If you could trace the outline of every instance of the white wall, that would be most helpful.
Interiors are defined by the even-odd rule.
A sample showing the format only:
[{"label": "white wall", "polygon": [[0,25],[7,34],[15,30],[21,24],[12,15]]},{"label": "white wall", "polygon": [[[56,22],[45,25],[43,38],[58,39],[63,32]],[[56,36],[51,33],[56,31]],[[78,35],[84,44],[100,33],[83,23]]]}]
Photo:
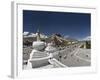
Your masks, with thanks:
[{"label": "white wall", "polygon": [[[0,40],[0,80],[11,80],[10,76],[9,78],[10,74],[10,69],[11,65],[10,67],[11,61],[10,62],[11,58],[11,40],[10,42],[11,38],[11,0],[1,0],[0,3],[0,37],[1,35]],[[99,2],[100,4],[99,0],[33,0],[34,2],[40,4],[38,3],[45,4],[53,4],[66,5],[72,3],[73,5],[77,5],[78,3],[78,5],[89,6],[93,6],[97,7],[97,14],[98,26],[94,26],[97,28],[96,39],[98,44],[96,44],[97,48],[96,46],[97,50],[98,58],[98,71],[97,73],[83,74],[73,74],[57,76],[54,77],[53,75],[53,77],[49,76],[51,77],[35,78],[37,80],[52,80],[50,79],[55,80],[100,80],[100,76],[99,78],[100,72],[100,68],[99,70],[100,64],[100,48],[99,50],[100,46],[99,48],[100,40],[99,42],[100,36],[100,30],[99,32],[100,28],[100,14],[99,16],[100,12],[100,7]],[[28,80],[32,80],[33,78],[31,79],[25,79]],[[31,0],[27,0],[29,1]]]}]

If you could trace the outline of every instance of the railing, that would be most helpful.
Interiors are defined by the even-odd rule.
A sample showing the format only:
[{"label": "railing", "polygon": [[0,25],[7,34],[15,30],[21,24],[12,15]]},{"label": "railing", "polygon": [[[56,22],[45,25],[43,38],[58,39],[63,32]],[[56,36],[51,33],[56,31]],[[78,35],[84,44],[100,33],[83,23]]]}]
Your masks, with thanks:
[{"label": "railing", "polygon": [[48,60],[50,64],[51,64],[55,67],[68,67],[57,60],[58,59],[53,58]]}]

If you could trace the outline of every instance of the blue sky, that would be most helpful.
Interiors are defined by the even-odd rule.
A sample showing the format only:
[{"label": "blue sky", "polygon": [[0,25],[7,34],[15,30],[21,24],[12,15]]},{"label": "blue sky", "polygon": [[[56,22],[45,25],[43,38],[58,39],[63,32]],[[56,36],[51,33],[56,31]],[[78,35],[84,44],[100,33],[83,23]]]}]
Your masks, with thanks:
[{"label": "blue sky", "polygon": [[61,12],[56,12],[40,11],[35,11],[27,10],[23,10],[23,32],[31,32],[36,33],[37,29],[39,28],[41,33],[43,33],[47,35],[50,35],[54,33],[59,33],[64,36],[69,36],[77,39],[81,39],[91,35],[91,15],[88,13],[77,13]]}]

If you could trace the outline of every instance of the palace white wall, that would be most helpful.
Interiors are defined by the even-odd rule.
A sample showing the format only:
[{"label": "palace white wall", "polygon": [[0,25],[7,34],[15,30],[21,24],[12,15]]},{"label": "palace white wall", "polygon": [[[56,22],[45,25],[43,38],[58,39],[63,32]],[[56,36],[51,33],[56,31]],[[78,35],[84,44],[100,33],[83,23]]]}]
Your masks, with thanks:
[{"label": "palace white wall", "polygon": [[[10,76],[10,72],[11,68],[10,70],[11,60],[10,62],[11,58],[11,0],[1,0],[0,3],[0,80],[11,80]],[[100,49],[99,43],[100,45],[100,30],[99,32],[100,28],[100,14],[99,16],[100,12],[100,4],[99,6],[100,0],[32,0],[33,2],[40,4],[49,4],[64,5],[70,4],[73,5],[82,5],[88,7],[86,6],[90,7],[89,6],[97,7],[97,14],[98,26],[96,26],[97,30],[96,36],[97,44],[98,42],[96,49],[97,47],[98,61],[98,72],[96,73],[84,74],[86,73],[82,74],[84,73],[80,74],[82,73],[78,74],[72,74],[72,75],[70,74],[58,76],[42,77],[40,78],[38,77],[34,79],[34,77],[33,78],[25,79],[28,80],[34,80],[32,79],[36,80],[35,79],[38,80],[100,80],[100,76],[99,78],[100,72],[100,68],[99,70],[100,64],[100,51],[99,47]],[[27,0],[27,1],[31,1],[31,0]],[[26,0],[23,0],[21,1],[25,1]]]}]

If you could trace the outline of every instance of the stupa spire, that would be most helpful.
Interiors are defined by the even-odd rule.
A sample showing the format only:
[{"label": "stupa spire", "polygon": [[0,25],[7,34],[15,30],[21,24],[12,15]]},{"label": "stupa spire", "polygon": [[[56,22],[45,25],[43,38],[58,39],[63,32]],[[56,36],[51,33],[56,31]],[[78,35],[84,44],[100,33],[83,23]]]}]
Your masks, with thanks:
[{"label": "stupa spire", "polygon": [[38,27],[37,32],[37,41],[41,41],[40,35],[40,31]]}]

